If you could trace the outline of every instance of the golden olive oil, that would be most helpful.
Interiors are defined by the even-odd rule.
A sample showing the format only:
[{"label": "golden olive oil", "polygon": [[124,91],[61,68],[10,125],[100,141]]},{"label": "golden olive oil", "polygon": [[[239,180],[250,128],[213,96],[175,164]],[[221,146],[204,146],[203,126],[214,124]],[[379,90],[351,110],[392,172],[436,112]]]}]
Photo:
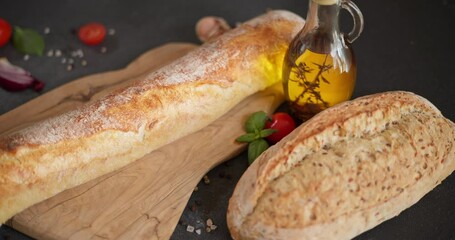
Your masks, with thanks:
[{"label": "golden olive oil", "polygon": [[[295,116],[304,121],[321,111],[343,101],[349,100],[354,90],[356,78],[356,65],[353,51],[351,45],[359,36],[363,29],[363,15],[355,4],[350,0],[310,0],[305,24],[301,31],[296,35],[289,45],[284,61],[282,78],[285,96]],[[346,9],[353,16],[353,29],[347,34],[341,32],[339,28],[339,14],[341,9]]]},{"label": "golden olive oil", "polygon": [[330,54],[315,53],[307,49],[294,61],[290,55],[285,57],[283,68],[283,85],[286,98],[290,105],[291,110],[295,113],[297,117],[303,120],[307,120],[319,112],[327,108],[343,101],[349,100],[352,95],[355,86],[356,72],[356,67],[354,62],[348,67],[339,65]]}]

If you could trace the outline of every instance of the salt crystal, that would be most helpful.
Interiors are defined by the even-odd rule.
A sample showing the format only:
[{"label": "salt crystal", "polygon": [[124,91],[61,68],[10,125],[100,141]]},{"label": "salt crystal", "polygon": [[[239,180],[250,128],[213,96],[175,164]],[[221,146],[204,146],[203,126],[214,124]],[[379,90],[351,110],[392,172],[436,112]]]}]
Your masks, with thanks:
[{"label": "salt crystal", "polygon": [[212,230],[214,230],[218,227],[215,225],[211,225],[210,228]]},{"label": "salt crystal", "polygon": [[206,174],[203,178],[204,183],[206,184],[210,184],[210,180]]},{"label": "salt crystal", "polygon": [[199,236],[201,233],[201,229],[197,229],[196,232]]},{"label": "salt crystal", "polygon": [[54,55],[54,51],[52,49],[48,51],[47,54],[48,57],[52,57]]},{"label": "salt crystal", "polygon": [[30,56],[27,54],[23,56],[23,60],[26,61],[30,59]]},{"label": "salt crystal", "polygon": [[105,47],[101,47],[100,52],[102,53],[106,53],[107,52],[107,48]]},{"label": "salt crystal", "polygon": [[86,60],[82,60],[81,63],[82,66],[86,66],[88,64]]},{"label": "salt crystal", "polygon": [[189,225],[188,225],[186,230],[189,232],[194,232],[195,228],[193,226]]},{"label": "salt crystal", "polygon": [[44,30],[44,34],[46,35],[50,33],[50,28],[49,27],[45,27]]},{"label": "salt crystal", "polygon": [[115,29],[111,28],[109,29],[108,30],[108,35],[112,35],[110,36],[115,35],[116,31]]},{"label": "salt crystal", "polygon": [[62,51],[58,49],[56,50],[55,51],[55,57],[60,57],[62,55]]},{"label": "salt crystal", "polygon": [[213,224],[212,218],[211,220],[209,217],[209,220],[208,218],[206,222],[207,226],[212,226]]}]

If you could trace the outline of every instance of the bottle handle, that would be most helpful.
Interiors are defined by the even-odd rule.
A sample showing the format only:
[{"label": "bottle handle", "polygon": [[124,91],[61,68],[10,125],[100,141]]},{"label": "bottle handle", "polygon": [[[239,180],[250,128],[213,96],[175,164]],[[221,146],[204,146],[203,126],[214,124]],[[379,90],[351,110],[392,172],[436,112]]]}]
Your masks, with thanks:
[{"label": "bottle handle", "polygon": [[350,43],[354,42],[360,35],[363,30],[364,26],[364,22],[363,15],[358,7],[350,0],[342,0],[341,3],[341,7],[346,10],[352,15],[353,19],[353,28],[349,34],[347,35],[346,40]]}]

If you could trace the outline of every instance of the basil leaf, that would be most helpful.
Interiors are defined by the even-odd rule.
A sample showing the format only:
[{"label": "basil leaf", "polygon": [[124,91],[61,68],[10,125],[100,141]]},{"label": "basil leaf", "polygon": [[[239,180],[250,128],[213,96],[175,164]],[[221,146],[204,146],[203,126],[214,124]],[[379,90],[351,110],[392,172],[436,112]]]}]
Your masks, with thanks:
[{"label": "basil leaf", "polygon": [[251,142],[259,138],[260,137],[256,134],[252,133],[249,133],[245,134],[241,136],[236,139],[237,142]]},{"label": "basil leaf", "polygon": [[27,54],[42,55],[44,51],[45,45],[44,40],[40,34],[32,29],[22,28],[16,26],[14,29],[13,40],[13,44],[16,49],[20,52],[24,54]]},{"label": "basil leaf", "polygon": [[269,147],[269,144],[264,139],[260,138],[261,139],[254,140],[253,142],[249,143],[248,150],[248,160],[249,164],[252,164],[257,157]]},{"label": "basil leaf", "polygon": [[245,128],[248,133],[257,133],[261,131],[264,127],[267,119],[268,118],[266,113],[262,111],[260,111],[252,114],[248,120],[246,121]]},{"label": "basil leaf", "polygon": [[269,136],[274,133],[278,131],[279,130],[273,129],[265,129],[260,132],[260,137],[264,138]]}]

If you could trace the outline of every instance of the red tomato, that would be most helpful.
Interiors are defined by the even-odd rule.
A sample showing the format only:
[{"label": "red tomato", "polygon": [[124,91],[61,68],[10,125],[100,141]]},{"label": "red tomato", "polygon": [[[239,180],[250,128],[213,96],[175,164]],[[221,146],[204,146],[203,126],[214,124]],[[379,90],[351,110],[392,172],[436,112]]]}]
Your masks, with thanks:
[{"label": "red tomato", "polygon": [[269,128],[277,130],[276,132],[265,138],[271,143],[276,143],[286,136],[295,129],[296,125],[294,120],[293,119],[289,114],[281,112],[279,112],[272,115],[272,119],[267,121],[265,127],[265,128]]},{"label": "red tomato", "polygon": [[12,29],[10,24],[5,20],[1,18],[0,19],[0,48],[8,43],[12,33]]},{"label": "red tomato", "polygon": [[78,36],[81,41],[87,45],[97,45],[101,43],[105,38],[106,34],[106,29],[103,24],[97,23],[89,23],[80,27],[78,31]]}]

